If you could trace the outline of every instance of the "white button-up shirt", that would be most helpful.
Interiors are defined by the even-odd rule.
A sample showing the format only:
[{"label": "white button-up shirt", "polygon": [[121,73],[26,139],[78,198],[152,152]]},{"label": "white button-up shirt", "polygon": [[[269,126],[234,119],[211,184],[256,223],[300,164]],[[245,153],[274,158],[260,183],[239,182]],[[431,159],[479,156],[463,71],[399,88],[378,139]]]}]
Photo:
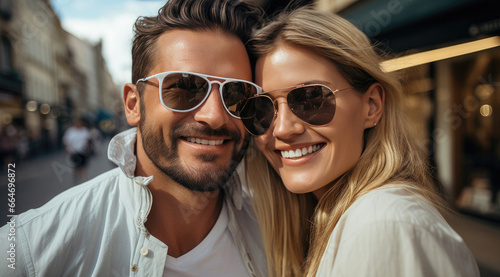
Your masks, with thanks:
[{"label": "white button-up shirt", "polygon": [[412,277],[431,277],[435,276],[472,277],[479,276],[479,271],[474,257],[462,239],[449,225],[437,210],[420,196],[412,192],[412,187],[386,185],[380,189],[370,192],[356,200],[341,217],[331,235],[316,276],[322,277],[331,276]]},{"label": "white button-up shirt", "polygon": [[[134,153],[136,137],[136,127],[114,137],[110,143],[108,157],[120,167],[111,170],[81,185],[72,188],[62,193],[38,209],[30,210],[13,218],[15,222],[15,241],[8,241],[9,228],[8,224],[0,228],[0,276],[162,276],[166,262],[168,246],[150,234],[144,225],[150,210],[153,199],[147,185],[152,181],[153,176],[146,177],[134,176],[136,161]],[[242,190],[241,181],[237,174],[233,174],[225,189],[224,195],[229,217],[229,228],[247,270],[249,276],[267,276],[267,265],[260,233],[248,196]],[[8,258],[13,255],[8,252],[11,243],[15,243],[15,270],[6,265],[10,264]],[[219,253],[221,259],[225,253]],[[239,167],[240,174],[243,169]]]}]

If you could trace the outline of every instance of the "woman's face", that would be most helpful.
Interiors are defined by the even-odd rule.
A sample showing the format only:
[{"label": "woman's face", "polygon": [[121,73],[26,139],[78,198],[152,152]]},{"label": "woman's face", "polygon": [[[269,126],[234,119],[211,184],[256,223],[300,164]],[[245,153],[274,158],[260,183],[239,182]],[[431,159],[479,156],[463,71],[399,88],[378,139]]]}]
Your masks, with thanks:
[{"label": "woman's face", "polygon": [[[360,157],[363,146],[363,132],[365,128],[372,127],[374,122],[369,119],[370,104],[368,93],[362,94],[353,89],[348,89],[336,93],[336,109],[334,117],[328,124],[321,126],[312,126],[305,123],[293,114],[287,105],[286,98],[287,91],[279,91],[271,94],[272,98],[276,99],[278,108],[277,116],[270,128],[264,135],[256,137],[256,141],[259,147],[273,167],[281,177],[287,189],[294,193],[304,193],[313,192],[318,199],[322,196],[335,180],[353,166]],[[316,53],[305,48],[284,45],[279,47],[274,51],[259,58],[257,62],[256,73],[256,82],[263,87],[264,92],[312,82],[326,85],[332,90],[350,88],[350,84],[340,74],[333,63]],[[282,153],[286,151],[295,151],[305,148],[307,153],[299,157],[285,158]]]}]

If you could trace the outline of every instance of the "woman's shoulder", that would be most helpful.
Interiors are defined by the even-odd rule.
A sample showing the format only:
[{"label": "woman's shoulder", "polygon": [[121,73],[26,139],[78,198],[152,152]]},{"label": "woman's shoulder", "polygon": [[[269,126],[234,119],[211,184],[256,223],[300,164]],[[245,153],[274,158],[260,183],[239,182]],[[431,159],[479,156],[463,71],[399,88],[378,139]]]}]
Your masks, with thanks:
[{"label": "woman's shoulder", "polygon": [[460,236],[452,229],[433,205],[409,187],[398,185],[389,185],[368,193],[357,199],[342,216],[331,234],[323,257],[319,276],[328,275],[353,276],[478,276],[477,266],[472,255]]},{"label": "woman's shoulder", "polygon": [[446,231],[451,231],[451,229],[443,217],[433,205],[422,196],[407,185],[394,185],[390,184],[365,194],[355,201],[343,215],[340,220],[345,227],[351,227],[355,229],[378,225],[388,226],[409,225],[418,226],[418,228],[430,228],[434,229],[438,226]]}]

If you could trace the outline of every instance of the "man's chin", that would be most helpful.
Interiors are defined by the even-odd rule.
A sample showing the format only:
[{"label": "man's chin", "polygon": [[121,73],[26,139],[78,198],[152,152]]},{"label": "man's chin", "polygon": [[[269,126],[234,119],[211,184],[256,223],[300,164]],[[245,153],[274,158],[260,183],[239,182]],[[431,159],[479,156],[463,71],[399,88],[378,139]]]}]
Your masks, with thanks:
[{"label": "man's chin", "polygon": [[[171,176],[174,180],[182,186],[191,190],[196,191],[214,191],[224,187],[230,176],[226,171],[212,171],[207,173],[202,171],[192,175],[188,176]],[[218,173],[223,173],[221,174],[215,174]]]},{"label": "man's chin", "polygon": [[201,165],[195,168],[191,168],[187,171],[193,173],[189,175],[194,177],[192,178],[201,183],[216,183],[220,187],[224,185],[227,180],[231,175],[234,171],[234,167],[229,166],[225,165],[209,164],[207,165]]},{"label": "man's chin", "polygon": [[235,162],[228,162],[221,164],[213,162],[197,162],[195,166],[183,166],[179,164],[176,166],[161,169],[165,174],[180,185],[194,191],[213,191],[224,187],[234,170],[236,166]]},{"label": "man's chin", "polygon": [[223,173],[223,172],[227,173],[231,169],[235,168],[234,164],[236,163],[233,159],[233,157],[227,153],[228,155],[199,154],[190,159],[180,159],[186,171],[192,174],[197,175],[206,175]]}]

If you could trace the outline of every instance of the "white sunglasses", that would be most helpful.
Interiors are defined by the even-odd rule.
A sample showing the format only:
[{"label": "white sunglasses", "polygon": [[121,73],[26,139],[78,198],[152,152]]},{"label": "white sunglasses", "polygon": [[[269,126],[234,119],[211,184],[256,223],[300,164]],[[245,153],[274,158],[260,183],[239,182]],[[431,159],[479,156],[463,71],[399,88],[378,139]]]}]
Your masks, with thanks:
[{"label": "white sunglasses", "polygon": [[[219,91],[225,110],[232,116],[239,119],[239,111],[248,98],[262,92],[262,88],[251,82],[243,80],[208,75],[197,73],[182,71],[170,71],[157,74],[140,79],[136,82],[136,86],[140,82],[146,82],[153,78],[157,78],[159,82],[158,86],[160,99],[163,106],[168,109],[175,112],[189,112],[194,110],[201,106],[208,97],[211,91],[211,87],[213,83],[219,84]],[[208,78],[225,80],[223,82],[210,80]]]}]

